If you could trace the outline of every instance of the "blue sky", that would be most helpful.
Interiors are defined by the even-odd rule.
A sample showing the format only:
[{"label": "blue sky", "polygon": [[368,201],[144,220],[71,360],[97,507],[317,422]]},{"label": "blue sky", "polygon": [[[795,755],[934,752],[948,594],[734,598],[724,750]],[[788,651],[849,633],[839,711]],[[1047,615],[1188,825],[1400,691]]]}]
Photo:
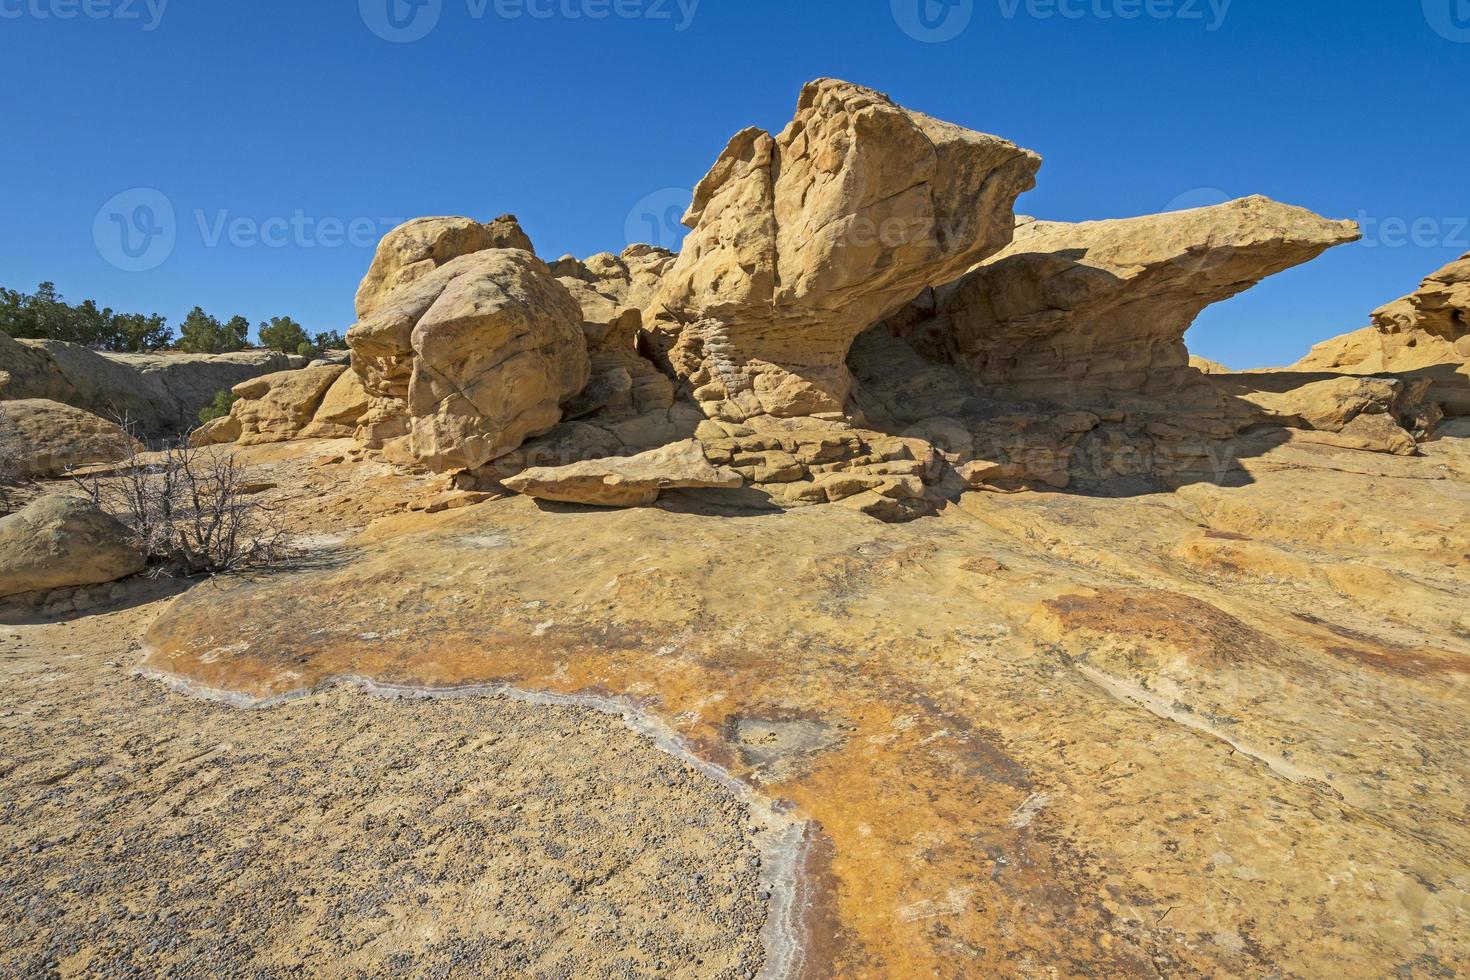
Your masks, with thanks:
[{"label": "blue sky", "polygon": [[69,297],[180,319],[195,303],[220,316],[295,316],[313,330],[350,326],[353,293],[380,234],[395,220],[430,214],[519,215],[544,257],[620,248],[632,237],[674,243],[666,218],[741,126],[782,127],[804,81],[830,75],[873,86],[915,109],[1017,141],[1046,157],[1038,186],[1018,208],[1041,217],[1070,220],[1135,215],[1259,192],[1339,218],[1367,218],[1368,243],[1342,248],[1208,312],[1187,338],[1195,351],[1238,367],[1291,362],[1317,340],[1367,324],[1369,310],[1412,289],[1427,273],[1469,250],[1470,0],[632,0],[412,0],[390,0],[327,0],[0,0],[0,82],[9,137],[0,150],[0,284],[26,289],[50,279]]}]

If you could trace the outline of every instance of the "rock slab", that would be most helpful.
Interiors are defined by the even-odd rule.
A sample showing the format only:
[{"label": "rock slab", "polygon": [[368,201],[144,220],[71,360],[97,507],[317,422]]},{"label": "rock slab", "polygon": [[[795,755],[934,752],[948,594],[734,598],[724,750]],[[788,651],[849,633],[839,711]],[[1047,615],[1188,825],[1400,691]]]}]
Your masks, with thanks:
[{"label": "rock slab", "polygon": [[663,489],[738,488],[743,484],[742,476],[731,468],[710,465],[698,441],[687,440],[633,456],[584,461],[560,467],[541,467],[528,469],[503,481],[505,486],[519,493],[542,500],[616,508],[644,506],[655,502]]}]

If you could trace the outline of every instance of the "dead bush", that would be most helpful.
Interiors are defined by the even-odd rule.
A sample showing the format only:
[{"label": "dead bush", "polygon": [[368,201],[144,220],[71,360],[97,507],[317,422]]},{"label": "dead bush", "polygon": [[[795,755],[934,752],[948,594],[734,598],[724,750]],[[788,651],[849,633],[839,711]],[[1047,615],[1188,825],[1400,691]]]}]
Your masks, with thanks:
[{"label": "dead bush", "polygon": [[289,556],[288,538],[269,507],[244,491],[246,471],[234,453],[209,447],[195,448],[181,442],[156,452],[131,451],[125,459],[100,474],[73,478],[95,504],[131,529],[139,546],[166,571],[187,575],[218,574],[279,564]]},{"label": "dead bush", "polygon": [[31,481],[21,447],[15,439],[9,438],[5,433],[0,433],[0,515],[10,512],[20,504],[25,490],[30,486]]}]

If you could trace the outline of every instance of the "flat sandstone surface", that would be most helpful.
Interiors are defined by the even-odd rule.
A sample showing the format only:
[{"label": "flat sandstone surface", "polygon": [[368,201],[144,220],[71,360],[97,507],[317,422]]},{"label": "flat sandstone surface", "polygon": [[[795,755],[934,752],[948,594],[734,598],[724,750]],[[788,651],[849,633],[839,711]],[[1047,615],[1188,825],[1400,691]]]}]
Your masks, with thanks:
[{"label": "flat sandstone surface", "polygon": [[748,977],[764,960],[759,934],[766,917],[747,812],[713,781],[601,713],[490,697],[394,701],[341,687],[261,712],[196,701],[131,675],[139,636],[164,603],[157,601],[62,623],[0,628],[0,976],[217,977],[347,976]]},{"label": "flat sandstone surface", "polygon": [[[343,454],[342,443],[301,442],[244,451],[262,488],[309,554],[274,574],[227,578],[133,610],[0,630],[4,660],[2,973],[98,970],[130,958],[149,973],[197,974],[202,956],[229,973],[463,973],[495,975],[875,976],[1458,976],[1470,971],[1470,759],[1464,749],[1470,694],[1470,440],[1450,435],[1409,459],[1290,443],[1242,461],[1237,483],[1116,499],[1057,493],[967,494],[936,517],[890,526],[838,506],[764,512],[717,491],[668,495],[654,507],[610,512],[513,498],[446,498],[442,484]],[[743,804],[611,718],[494,699],[384,701],[340,686],[344,677],[418,689],[487,685],[573,697],[625,698],[744,785]],[[795,890],[774,889],[754,870],[756,813],[801,821]],[[158,678],[247,701],[309,696],[255,712],[172,695]]]}]

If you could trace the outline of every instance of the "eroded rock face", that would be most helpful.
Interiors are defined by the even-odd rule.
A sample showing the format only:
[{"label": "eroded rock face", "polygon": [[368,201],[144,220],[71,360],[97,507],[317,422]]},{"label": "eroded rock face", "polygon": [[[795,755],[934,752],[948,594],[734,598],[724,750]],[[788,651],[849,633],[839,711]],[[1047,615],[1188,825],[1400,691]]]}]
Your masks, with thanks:
[{"label": "eroded rock face", "polygon": [[1288,368],[1293,371],[1331,371],[1354,374],[1410,374],[1430,381],[1429,399],[1451,415],[1470,415],[1470,253],[1429,276],[1415,293],[1384,306],[1372,314],[1373,326],[1318,344],[1307,357]]},{"label": "eroded rock face", "polygon": [[693,229],[653,301],[653,328],[672,370],[687,383],[709,417],[738,421],[761,415],[789,417],[842,412],[850,383],[844,360],[852,340],[868,325],[900,307],[926,286],[951,280],[1010,241],[1014,199],[1033,185],[1039,157],[997,137],[980,134],[901,108],[876,91],[825,78],[805,86],[794,119],[778,137],[754,128],[737,133],[698,188],[684,222]]},{"label": "eroded rock face", "polygon": [[1269,276],[1315,258],[1330,247],[1359,239],[1355,223],[1334,221],[1260,196],[1212,207],[1125,219],[1072,223],[1024,220],[1007,248],[956,283],[941,288],[889,324],[890,329],[928,357],[960,365],[983,385],[1003,387],[1014,394],[1074,400],[1089,391],[1167,390],[1185,379],[1190,362],[1182,337],[1205,307],[1232,297]]},{"label": "eroded rock face", "polygon": [[575,463],[565,466],[528,469],[504,481],[505,486],[519,493],[544,500],[607,507],[628,507],[645,506],[656,501],[661,491],[669,489],[719,488],[732,489],[743,485],[741,474],[727,468],[710,465],[698,440],[687,440],[630,457],[612,457]]},{"label": "eroded rock face", "polygon": [[414,458],[434,470],[476,469],[516,449],[528,438],[551,429],[561,418],[560,404],[582,390],[589,380],[590,368],[579,305],[537,257],[520,249],[488,249],[454,259],[394,294],[348,332],[354,366],[372,400],[363,422],[393,430],[398,410],[406,417],[410,452]]},{"label": "eroded rock face", "polygon": [[54,495],[40,498],[18,512],[0,519],[0,597],[59,588],[106,583],[137,573],[145,567],[145,558],[132,541],[127,527],[86,501],[68,496]]},{"label": "eroded rock face", "polygon": [[513,215],[504,215],[487,224],[463,217],[426,217],[407,222],[390,232],[379,244],[374,260],[357,293],[356,308],[359,318],[365,318],[378,308],[394,291],[417,281],[453,259],[487,249],[512,248],[534,253],[533,245]]},{"label": "eroded rock face", "polygon": [[140,448],[137,442],[115,424],[77,408],[45,399],[0,400],[0,456],[17,463],[23,475],[31,477],[54,477],[64,474],[69,467],[91,463],[110,462],[125,458],[130,452]]}]

